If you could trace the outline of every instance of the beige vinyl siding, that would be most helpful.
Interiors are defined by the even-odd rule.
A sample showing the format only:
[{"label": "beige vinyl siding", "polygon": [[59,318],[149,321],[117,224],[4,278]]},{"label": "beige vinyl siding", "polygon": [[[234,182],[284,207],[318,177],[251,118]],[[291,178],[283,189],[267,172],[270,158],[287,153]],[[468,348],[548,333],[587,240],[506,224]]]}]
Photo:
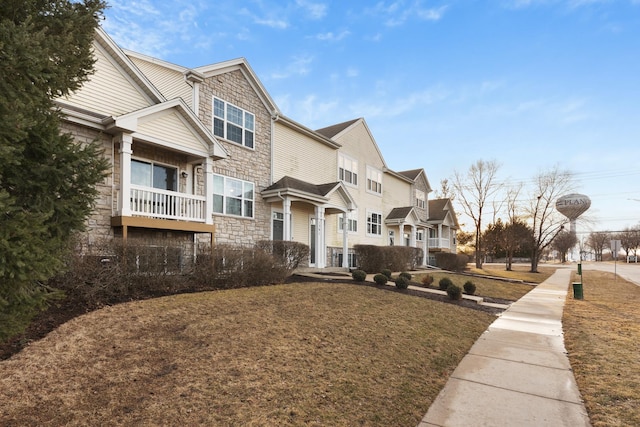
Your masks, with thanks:
[{"label": "beige vinyl siding", "polygon": [[317,184],[333,182],[337,182],[337,159],[336,150],[303,135],[288,127],[276,122],[274,128],[274,163],[273,178],[274,182],[286,176]]},{"label": "beige vinyl siding", "polygon": [[166,99],[182,98],[189,107],[193,109],[193,89],[185,80],[182,72],[165,67],[158,64],[152,63],[136,57],[129,57],[132,61],[145,75],[158,90],[163,94]]},{"label": "beige vinyl siding", "polygon": [[150,106],[151,103],[125,74],[124,70],[110,60],[99,45],[94,42],[94,52],[96,60],[95,67],[95,74],[101,78],[92,78],[83,84],[82,88],[69,96],[63,98],[65,102],[84,109],[108,116],[117,116]]},{"label": "beige vinyl siding", "polygon": [[386,213],[395,207],[402,207],[413,206],[411,192],[412,189],[410,184],[399,179],[389,174],[383,174],[383,195],[384,211]]},{"label": "beige vinyl siding", "polygon": [[343,153],[358,160],[359,164],[360,173],[364,173],[363,177],[366,178],[366,172],[365,165],[369,165],[379,169],[383,169],[384,163],[381,157],[374,140],[371,137],[364,124],[358,123],[353,129],[334,140],[343,146],[340,150]]},{"label": "beige vinyl siding", "polygon": [[313,208],[308,205],[300,204],[293,204],[291,209],[292,215],[292,240],[309,245],[309,229],[310,219],[314,214]]},{"label": "beige vinyl siding", "polygon": [[173,109],[146,117],[140,121],[136,132],[147,135],[185,147],[201,151],[207,149],[195,134]]}]

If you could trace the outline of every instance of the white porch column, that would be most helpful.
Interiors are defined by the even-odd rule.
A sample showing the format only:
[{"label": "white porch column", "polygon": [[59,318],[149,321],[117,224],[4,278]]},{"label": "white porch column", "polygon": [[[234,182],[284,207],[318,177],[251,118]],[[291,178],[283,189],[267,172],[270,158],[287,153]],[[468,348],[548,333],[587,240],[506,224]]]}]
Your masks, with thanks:
[{"label": "white porch column", "polygon": [[316,268],[326,268],[326,258],[325,235],[325,208],[322,206],[316,206],[315,210],[316,222]]},{"label": "white porch column", "polygon": [[291,222],[292,217],[291,210],[291,199],[286,195],[283,199],[283,241],[291,241],[292,238],[291,233],[291,226],[292,220]]},{"label": "white porch column", "polygon": [[401,246],[406,246],[406,244],[404,240],[404,235],[405,223],[401,223],[399,226],[399,234],[398,238],[400,243],[398,244]]},{"label": "white porch column", "polygon": [[120,157],[120,191],[118,197],[119,216],[131,216],[131,166],[132,144],[132,136],[129,134],[120,134],[114,138],[114,141],[120,143],[120,149],[119,153]]},{"label": "white porch column", "polygon": [[438,246],[439,248],[443,248],[443,244],[442,243],[443,239],[442,234],[442,224],[438,224]]},{"label": "white porch column", "polygon": [[428,263],[428,251],[429,229],[424,229],[423,244],[423,260],[422,264],[426,266]]},{"label": "white porch column", "polygon": [[213,161],[210,157],[206,157],[203,163],[203,168],[205,176],[205,186],[204,191],[206,199],[205,206],[205,224],[213,224]]},{"label": "white porch column", "polygon": [[410,225],[411,230],[410,239],[410,246],[412,247],[416,247],[416,231],[417,229],[415,225]]},{"label": "white porch column", "polygon": [[343,226],[343,255],[342,268],[349,268],[348,257],[348,223],[347,212],[343,212],[342,216]]}]

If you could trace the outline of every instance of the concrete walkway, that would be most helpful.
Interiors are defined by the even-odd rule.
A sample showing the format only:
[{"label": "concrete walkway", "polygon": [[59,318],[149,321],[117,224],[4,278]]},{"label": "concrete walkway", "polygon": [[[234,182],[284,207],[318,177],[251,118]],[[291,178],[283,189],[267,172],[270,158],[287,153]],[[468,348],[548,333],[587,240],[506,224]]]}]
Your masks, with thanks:
[{"label": "concrete walkway", "polygon": [[513,304],[494,322],[472,347],[456,369],[418,427],[437,426],[455,427],[480,426],[558,427],[563,426],[579,427],[591,425],[582,401],[565,351],[561,320],[572,269],[558,269],[551,277]]}]

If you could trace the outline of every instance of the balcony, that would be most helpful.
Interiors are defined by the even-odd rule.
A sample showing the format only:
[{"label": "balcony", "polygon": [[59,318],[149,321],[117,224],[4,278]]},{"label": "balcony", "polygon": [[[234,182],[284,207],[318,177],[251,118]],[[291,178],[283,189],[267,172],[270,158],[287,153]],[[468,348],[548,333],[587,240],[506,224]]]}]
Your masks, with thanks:
[{"label": "balcony", "polygon": [[205,223],[206,219],[206,197],[193,195],[171,191],[139,186],[131,184],[130,189],[130,210],[132,215],[161,219],[188,221]]},{"label": "balcony", "polygon": [[428,245],[429,249],[451,249],[451,246],[449,238],[429,238],[428,241]]}]

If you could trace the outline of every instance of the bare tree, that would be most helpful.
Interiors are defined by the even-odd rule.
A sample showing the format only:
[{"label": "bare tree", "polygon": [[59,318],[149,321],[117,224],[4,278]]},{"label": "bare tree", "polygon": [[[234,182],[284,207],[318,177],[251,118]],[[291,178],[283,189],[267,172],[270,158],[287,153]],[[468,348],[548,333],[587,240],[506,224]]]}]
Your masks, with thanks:
[{"label": "bare tree", "polygon": [[434,195],[436,199],[444,199],[448,198],[452,201],[455,199],[456,195],[450,185],[448,179],[445,178],[440,181],[440,189],[435,191]]},{"label": "bare tree", "polygon": [[557,166],[546,172],[541,172],[535,178],[530,205],[527,210],[533,232],[533,241],[530,272],[538,272],[538,265],[543,253],[547,249],[554,239],[563,229],[568,220],[555,210],[555,203],[558,198],[572,190],[573,185],[570,172],[560,171]]},{"label": "bare tree", "polygon": [[558,251],[561,257],[561,262],[564,263],[566,262],[566,256],[568,251],[575,246],[577,242],[577,238],[575,234],[568,231],[562,231],[557,235],[553,241],[552,245],[554,249]]},{"label": "bare tree", "polygon": [[602,232],[591,232],[588,237],[587,241],[587,245],[594,251],[596,261],[602,261],[602,257],[604,249],[608,247],[608,245],[611,239],[611,235],[607,230]]},{"label": "bare tree", "polygon": [[499,169],[499,164],[495,161],[488,161],[478,160],[476,163],[472,164],[466,174],[462,175],[456,171],[454,174],[454,180],[453,187],[464,212],[473,220],[475,229],[475,260],[476,268],[481,269],[483,261],[482,234],[482,223],[485,206],[488,201],[492,198],[501,187],[496,181],[496,175]]},{"label": "bare tree", "polygon": [[637,254],[637,250],[640,245],[640,226],[636,226],[634,227],[627,227],[622,231],[613,236],[614,239],[620,240],[622,249],[624,249],[627,259],[633,253],[634,258]]}]

